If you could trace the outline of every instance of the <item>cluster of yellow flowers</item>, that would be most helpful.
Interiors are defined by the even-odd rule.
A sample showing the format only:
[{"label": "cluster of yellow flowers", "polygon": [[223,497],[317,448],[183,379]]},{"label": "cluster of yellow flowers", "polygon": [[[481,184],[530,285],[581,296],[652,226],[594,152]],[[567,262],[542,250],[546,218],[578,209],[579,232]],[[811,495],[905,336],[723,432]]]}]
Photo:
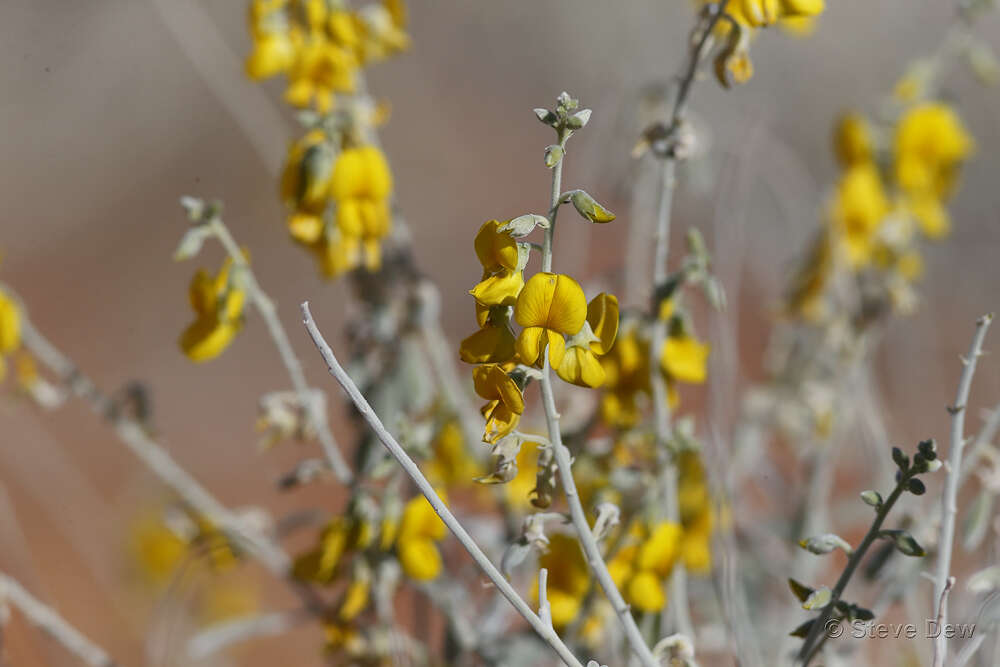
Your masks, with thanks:
[{"label": "cluster of yellow flowers", "polygon": [[369,606],[374,569],[379,561],[386,558],[395,558],[406,575],[416,581],[427,581],[437,578],[443,569],[442,558],[437,545],[446,535],[446,528],[427,500],[421,494],[409,500],[399,512],[388,511],[394,504],[386,503],[387,510],[381,518],[376,517],[370,508],[362,512],[358,503],[351,507],[346,514],[334,518],[322,532],[316,546],[299,556],[295,561],[294,572],[298,578],[326,585],[341,580],[344,572],[350,567],[350,581],[339,604],[335,622],[327,629],[340,637],[352,634],[347,627]]},{"label": "cluster of yellow flowers", "polygon": [[[483,278],[470,292],[475,300],[476,316],[480,329],[462,341],[460,348],[461,360],[479,365],[472,371],[476,394],[488,401],[482,409],[486,422],[484,442],[495,443],[516,428],[524,409],[523,389],[525,377],[511,372],[519,365],[541,367],[547,350],[549,364],[563,380],[583,387],[599,387],[605,382],[605,370],[598,359],[610,351],[616,338],[618,326],[618,302],[615,296],[601,292],[588,303],[581,285],[568,275],[540,271],[525,282],[523,275],[531,246],[518,243],[501,222],[492,220],[483,224],[474,242],[476,253],[483,267]],[[511,328],[511,317],[522,328],[516,338]]]},{"label": "cluster of yellow flowers", "polygon": [[[825,9],[825,0],[730,0],[726,6],[724,16],[716,25],[716,32],[725,39],[724,46],[715,59],[715,72],[720,83],[726,87],[747,82],[753,76],[753,65],[750,58],[749,47],[757,29],[777,24],[795,33],[804,34],[811,32],[815,18]],[[718,0],[699,0],[702,6],[719,6]]]},{"label": "cluster of yellow flowers", "polygon": [[899,290],[920,277],[922,269],[918,232],[928,239],[941,239],[950,232],[951,220],[945,205],[954,189],[959,166],[972,152],[974,144],[956,112],[944,103],[931,101],[915,104],[904,111],[893,128],[878,128],[857,113],[846,114],[838,122],[834,135],[835,154],[843,170],[828,208],[826,232],[819,238],[806,267],[792,294],[792,309],[812,321],[825,316],[824,294],[834,268],[844,264],[854,274],[873,271],[883,272],[894,304],[905,311],[908,301]]},{"label": "cluster of yellow flowers", "polygon": [[[623,324],[621,335],[607,355],[601,359],[606,379],[606,390],[601,401],[601,417],[606,424],[616,429],[631,429],[639,423],[641,416],[639,397],[649,398],[651,392],[649,358],[650,342],[636,322],[629,321]],[[667,300],[661,309],[660,316],[669,321],[668,335],[661,350],[660,369],[667,382],[668,396],[671,406],[676,407],[680,401],[676,383],[703,384],[707,376],[707,360],[711,346],[698,340],[686,330],[683,319],[674,309],[672,301]]]},{"label": "cluster of yellow flowers", "polygon": [[406,31],[406,11],[400,0],[387,0],[380,4],[369,4],[356,11],[350,10],[343,0],[253,0],[250,6],[249,21],[254,47],[246,63],[247,74],[254,79],[265,79],[281,74],[286,75],[289,83],[284,98],[293,106],[327,112],[333,108],[336,93],[355,93],[357,86],[356,70],[370,62],[380,60],[407,47],[409,41]]},{"label": "cluster of yellow flowers", "polygon": [[[331,278],[360,267],[376,272],[381,266],[381,242],[391,231],[392,176],[384,156],[370,138],[370,127],[378,123],[382,112],[373,109],[359,89],[360,68],[407,48],[406,9],[400,0],[387,0],[353,10],[342,0],[253,0],[250,10],[250,30],[255,46],[247,61],[247,73],[256,80],[284,74],[289,80],[284,99],[294,107],[316,111],[300,118],[309,131],[290,146],[281,182],[281,197],[289,211],[287,222],[291,236],[317,256],[322,273]],[[339,105],[338,96],[348,103]]]},{"label": "cluster of yellow flowers", "polygon": [[[701,462],[696,452],[686,451],[678,455],[680,522],[656,520],[649,521],[635,520],[622,530],[619,538],[613,541],[613,556],[607,564],[613,580],[633,608],[644,613],[658,612],[667,605],[666,584],[676,564],[681,562],[688,571],[698,574],[709,573],[712,561],[710,546],[713,517],[710,495]],[[547,550],[540,557],[539,566],[548,570],[547,597],[550,604],[553,623],[558,630],[568,626],[584,611],[584,604],[592,585],[590,572],[574,538],[560,533],[550,538]]]},{"label": "cluster of yellow flowers", "polygon": [[192,361],[201,362],[213,359],[228,347],[242,326],[246,293],[239,277],[239,271],[234,271],[232,258],[227,258],[214,278],[201,268],[196,272],[189,287],[189,300],[197,318],[183,331],[179,341],[180,348]]},{"label": "cluster of yellow flowers", "polygon": [[[338,141],[336,133],[316,128],[291,146],[282,177],[281,195],[290,211],[287,221],[291,236],[317,255],[323,275],[332,278],[359,267],[375,272],[381,267],[381,242],[391,231],[390,199],[392,192],[392,176],[386,159],[378,148],[369,144],[346,144],[351,138],[343,135]],[[338,153],[337,143],[343,144]]]},{"label": "cluster of yellow flowers", "polygon": [[21,315],[19,306],[12,298],[0,290],[0,381],[6,374],[6,357],[17,350],[21,343]]}]

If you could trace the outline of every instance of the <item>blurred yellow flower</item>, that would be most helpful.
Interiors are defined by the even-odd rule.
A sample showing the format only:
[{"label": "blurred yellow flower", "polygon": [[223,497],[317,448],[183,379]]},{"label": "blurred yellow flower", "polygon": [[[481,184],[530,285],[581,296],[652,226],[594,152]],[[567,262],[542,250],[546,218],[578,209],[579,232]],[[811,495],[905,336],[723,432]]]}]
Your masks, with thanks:
[{"label": "blurred yellow flower", "polygon": [[974,147],[973,141],[955,111],[945,104],[933,102],[916,105],[906,112],[900,120],[896,130],[894,145],[896,181],[905,192],[932,193],[941,198],[949,194],[958,165],[970,155]]},{"label": "blurred yellow flower", "polygon": [[843,174],[837,188],[830,210],[830,215],[833,226],[838,232],[849,263],[853,268],[860,268],[870,263],[875,244],[876,232],[890,210],[890,205],[885,193],[881,177],[875,165],[871,163],[862,163],[849,167]]},{"label": "blurred yellow flower", "polygon": [[442,570],[442,558],[435,543],[443,539],[447,533],[446,527],[425,497],[421,495],[410,500],[404,509],[396,542],[397,557],[405,574],[415,580],[424,581],[436,578]]},{"label": "blurred yellow flower", "polygon": [[874,145],[871,129],[867,121],[862,115],[851,112],[842,115],[836,122],[834,133],[834,148],[836,156],[842,166],[847,167],[864,163],[868,163],[873,159]]},{"label": "blurred yellow flower", "polygon": [[179,342],[181,349],[192,361],[201,362],[215,358],[230,344],[242,325],[242,316],[246,293],[238,280],[234,280],[232,259],[228,257],[214,279],[203,270],[199,270],[193,278],[189,288],[190,303],[196,314],[196,320],[184,330]]},{"label": "blurred yellow flower", "polygon": [[8,354],[19,347],[21,339],[21,315],[19,307],[14,299],[0,290],[0,355]]},{"label": "blurred yellow flower", "polygon": [[664,343],[660,361],[662,369],[670,380],[694,384],[704,383],[707,376],[707,360],[710,350],[710,346],[697,340],[693,336],[686,335],[669,336]]}]

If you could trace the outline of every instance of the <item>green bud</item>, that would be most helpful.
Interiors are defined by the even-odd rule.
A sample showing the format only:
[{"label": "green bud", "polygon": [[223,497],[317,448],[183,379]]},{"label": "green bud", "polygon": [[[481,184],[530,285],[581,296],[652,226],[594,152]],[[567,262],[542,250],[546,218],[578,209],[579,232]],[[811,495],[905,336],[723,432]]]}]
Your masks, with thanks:
[{"label": "green bud", "polygon": [[551,145],[546,147],[544,157],[545,167],[552,168],[558,164],[563,159],[564,153],[564,149],[558,145]]},{"label": "green bud", "polygon": [[580,215],[591,222],[596,223],[605,223],[613,221],[616,216],[600,204],[591,196],[586,192],[582,190],[573,190],[569,195],[570,200]]},{"label": "green bud", "polygon": [[812,537],[799,541],[799,546],[813,554],[822,555],[827,554],[839,548],[849,555],[853,553],[853,549],[849,543],[842,538],[835,534],[828,533]]},{"label": "green bud", "polygon": [[921,557],[926,556],[926,552],[923,548],[907,531],[899,530],[881,530],[878,536],[892,541],[898,551],[908,556]]},{"label": "green bud", "polygon": [[915,478],[911,478],[908,483],[908,490],[915,495],[922,495],[926,492],[926,488],[922,481]]},{"label": "green bud", "polygon": [[903,453],[901,449],[897,447],[892,447],[892,457],[897,466],[900,470],[905,471],[909,468],[909,458]]},{"label": "green bud", "polygon": [[883,498],[877,491],[871,490],[866,490],[861,493],[860,496],[863,501],[870,506],[877,508],[881,506],[883,502]]},{"label": "green bud", "polygon": [[567,121],[567,127],[573,130],[578,130],[583,128],[588,123],[592,113],[591,109],[584,109],[569,117]]},{"label": "green bud", "polygon": [[802,607],[807,610],[821,609],[827,606],[830,602],[832,598],[832,593],[830,589],[824,586],[816,590],[803,602]]}]

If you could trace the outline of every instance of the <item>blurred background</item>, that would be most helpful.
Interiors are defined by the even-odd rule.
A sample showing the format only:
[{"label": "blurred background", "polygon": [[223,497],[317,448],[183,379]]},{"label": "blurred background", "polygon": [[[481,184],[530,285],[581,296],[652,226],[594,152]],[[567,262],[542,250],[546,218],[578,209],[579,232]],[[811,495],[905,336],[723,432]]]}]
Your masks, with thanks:
[{"label": "blurred background", "polygon": [[[182,194],[224,199],[226,220],[238,240],[250,248],[258,278],[276,301],[311,380],[337,396],[299,322],[297,303],[309,299],[320,325],[335,342],[350,311],[345,284],[322,282],[310,257],[288,242],[276,176],[298,125],[280,100],[281,83],[255,84],[243,77],[242,61],[249,48],[245,0],[95,0],[83,4],[43,0],[5,0],[0,11],[0,156],[0,278],[20,292],[37,326],[108,391],[136,378],[151,387],[156,428],[174,456],[232,507],[259,503],[278,513],[310,505],[334,511],[340,500],[335,489],[320,486],[283,496],[274,481],[316,447],[288,444],[260,454],[254,425],[258,396],[288,383],[266,333],[255,316],[228,352],[206,365],[190,364],[175,343],[190,317],[186,288],[196,264],[214,269],[221,255],[215,246],[192,263],[173,263],[170,257],[187,223],[177,200]],[[621,277],[626,228],[652,211],[633,191],[649,178],[628,157],[638,131],[642,91],[666,83],[682,64],[693,8],[684,0],[473,2],[415,0],[411,4],[412,50],[371,71],[369,88],[393,110],[381,136],[394,171],[399,202],[412,229],[419,266],[442,288],[445,328],[455,344],[475,326],[468,291],[481,271],[470,242],[482,222],[546,208],[549,184],[541,153],[551,133],[530,112],[566,89],[595,111],[589,126],[572,141],[565,182],[586,189],[620,215],[612,226],[564,226],[555,264],[613,288]],[[710,376],[735,385],[760,376],[761,352],[784,279],[814,230],[836,167],[829,148],[830,124],[845,107],[871,112],[912,59],[936,48],[952,15],[951,3],[938,0],[835,0],[805,40],[773,30],[753,46],[756,74],[748,85],[726,93],[713,80],[695,88],[691,109],[709,148],[707,158],[686,172],[677,197],[675,249],[687,225],[703,229],[735,307],[724,320],[739,324],[742,355]],[[131,571],[127,547],[131,525],[166,494],[79,401],[48,415],[14,396],[0,402],[0,568],[11,573],[127,664],[185,664],[170,606],[150,598]],[[1000,90],[981,85],[959,66],[945,85],[979,145],[952,206],[955,234],[929,251],[919,313],[893,322],[875,357],[888,431],[895,444],[946,434],[949,402],[976,316],[998,307]],[[233,656],[234,664],[318,664],[319,630],[307,627],[281,642],[261,640]],[[3,636],[11,665],[73,664],[61,650],[16,622]],[[1000,399],[1000,372],[989,356],[974,384],[975,410]],[[1000,20],[992,15],[976,31],[1000,48]],[[262,589],[259,596],[273,609],[292,603],[282,592]],[[348,441],[351,427],[335,417],[335,432]]]}]

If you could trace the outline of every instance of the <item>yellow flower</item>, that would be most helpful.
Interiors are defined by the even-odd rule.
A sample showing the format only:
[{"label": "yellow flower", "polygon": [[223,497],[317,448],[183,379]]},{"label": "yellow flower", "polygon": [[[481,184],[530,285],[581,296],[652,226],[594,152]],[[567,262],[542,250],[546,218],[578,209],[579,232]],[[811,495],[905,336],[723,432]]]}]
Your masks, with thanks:
[{"label": "yellow flower", "polygon": [[598,359],[598,355],[603,355],[612,348],[618,330],[618,300],[612,295],[602,293],[593,299],[588,306],[587,323],[570,342],[556,370],[560,378],[567,382],[586,387],[599,387],[605,382],[605,372]]},{"label": "yellow flower", "polygon": [[362,576],[351,581],[344,595],[343,601],[338,612],[338,616],[341,621],[350,621],[357,617],[364,609],[368,603],[370,591],[370,580]]},{"label": "yellow flower", "polygon": [[711,348],[708,344],[699,342],[694,337],[687,335],[669,336],[664,343],[660,361],[661,367],[670,379],[682,382],[696,384],[704,383],[707,375],[707,359]]},{"label": "yellow flower", "polygon": [[271,32],[254,39],[254,47],[245,64],[247,74],[250,78],[258,80],[269,78],[278,74],[287,72],[295,61],[296,49],[295,41],[291,33]]},{"label": "yellow flower", "polygon": [[322,113],[329,112],[334,105],[334,93],[353,93],[355,89],[355,71],[358,66],[357,59],[353,53],[336,44],[322,33],[312,32],[296,50],[296,56],[288,73],[290,83],[285,93],[285,100],[295,107],[304,108],[312,106]]},{"label": "yellow flower", "polygon": [[639,571],[629,581],[625,593],[629,603],[641,611],[649,613],[661,610],[666,605],[666,596],[663,590],[663,583],[654,573],[646,571]]},{"label": "yellow flower", "polygon": [[518,269],[519,263],[519,253],[517,243],[509,234],[497,230],[503,223],[491,219],[482,225],[474,241],[475,251],[483,267],[483,278],[470,292],[479,304],[484,307],[497,306],[513,306],[524,284],[523,275]]},{"label": "yellow flower", "polygon": [[825,7],[825,0],[780,0],[781,13],[783,17],[805,17],[818,15],[824,11]]},{"label": "yellow flower", "polygon": [[973,141],[956,113],[947,105],[932,102],[914,106],[900,119],[895,136],[895,176],[903,191],[933,193],[940,198],[949,194],[958,164],[970,155],[974,147]]},{"label": "yellow flower", "polygon": [[434,482],[447,486],[470,483],[479,473],[479,466],[469,455],[466,449],[466,442],[459,424],[454,420],[450,420],[443,425],[432,443],[433,456],[428,463],[428,475]]},{"label": "yellow flower", "polygon": [[662,522],[655,525],[651,531],[649,537],[640,545],[636,561],[637,570],[654,572],[663,579],[670,574],[679,551],[679,544],[683,531],[681,525],[673,522]]},{"label": "yellow flower", "polygon": [[510,433],[516,426],[524,409],[524,400],[520,387],[498,364],[486,364],[473,369],[474,388],[477,394],[489,402],[481,409],[486,421],[484,436],[484,441],[493,444],[500,438]]},{"label": "yellow flower", "polygon": [[710,573],[712,565],[712,558],[710,540],[707,535],[699,533],[685,533],[681,539],[680,550],[680,556],[686,570],[696,575],[706,575]]},{"label": "yellow flower", "polygon": [[629,325],[625,333],[617,338],[613,346],[607,355],[601,358],[606,377],[604,386],[608,389],[601,400],[601,415],[603,420],[610,425],[619,428],[629,428],[637,423],[640,416],[637,403],[638,395],[650,394],[649,359],[649,342],[640,337],[637,326]]},{"label": "yellow flower", "polygon": [[149,516],[141,519],[133,525],[130,542],[131,551],[142,575],[152,584],[161,584],[167,582],[187,552],[187,543],[175,532],[168,527],[161,519]]},{"label": "yellow flower", "polygon": [[951,219],[948,210],[939,198],[933,194],[925,193],[915,193],[905,198],[904,206],[916,221],[921,231],[926,237],[936,240],[947,236],[951,228]]},{"label": "yellow flower", "polygon": [[232,279],[232,259],[227,257],[218,274],[213,279],[203,270],[199,270],[193,278],[189,288],[190,303],[196,314],[196,320],[184,330],[179,342],[181,349],[192,361],[201,362],[215,358],[230,344],[241,326],[245,294],[243,288]]},{"label": "yellow flower", "polygon": [[844,173],[839,184],[831,207],[830,216],[834,227],[840,234],[850,265],[855,268],[861,268],[870,262],[874,246],[876,232],[890,210],[889,202],[885,194],[880,174],[874,164],[864,163],[849,167]]},{"label": "yellow flower", "polygon": [[837,158],[841,165],[845,167],[871,162],[873,153],[873,139],[871,135],[871,129],[866,119],[858,113],[846,113],[839,118],[836,124],[834,132],[834,147]]},{"label": "yellow flower", "polygon": [[467,363],[496,363],[501,364],[511,361],[515,355],[515,339],[509,324],[509,308],[505,306],[486,308],[477,303],[476,307],[477,315],[481,329],[463,340],[460,345],[460,358]]},{"label": "yellow flower", "polygon": [[20,310],[16,302],[2,291],[0,291],[0,354],[7,354],[15,350],[19,347],[21,339],[21,315]]},{"label": "yellow flower", "polygon": [[537,464],[538,458],[538,442],[527,441],[522,443],[521,448],[515,460],[518,472],[515,477],[506,484],[504,490],[508,502],[513,508],[523,511],[531,509],[531,501],[530,497],[536,485],[538,468]]},{"label": "yellow flower", "polygon": [[447,528],[424,496],[416,496],[408,502],[404,509],[397,538],[396,548],[397,556],[404,571],[410,578],[420,581],[424,581],[436,578],[442,569],[442,559],[435,542],[442,540],[447,532]]},{"label": "yellow flower", "polygon": [[385,158],[379,149],[373,146],[361,146],[343,150],[337,158],[331,178],[331,194],[337,205],[336,220],[338,228],[343,237],[360,239],[364,249],[364,264],[369,271],[379,270],[381,259],[379,241],[389,233],[391,226],[391,215],[389,207],[389,198],[392,192],[392,176]]},{"label": "yellow flower", "polygon": [[[556,534],[551,537],[547,550],[539,559],[539,568],[546,568],[548,572],[547,585],[547,599],[550,605],[553,624],[556,628],[563,628],[574,620],[580,611],[583,600],[590,587],[590,572],[575,538],[561,534]],[[537,579],[534,588],[534,598],[538,598]]]},{"label": "yellow flower", "polygon": [[332,520],[321,533],[318,544],[315,548],[297,557],[293,569],[295,576],[301,579],[325,584],[332,582],[337,569],[346,554],[352,550],[367,548],[374,539],[371,523],[346,516],[339,516]]},{"label": "yellow flower", "polygon": [[524,327],[516,340],[516,349],[523,362],[529,365],[537,364],[548,346],[550,365],[556,369],[560,366],[565,349],[564,335],[575,335],[582,328],[587,316],[587,303],[583,290],[577,282],[567,275],[539,272],[529,279],[517,299],[514,312],[517,323]]},{"label": "yellow flower", "polygon": [[281,180],[281,195],[283,200],[293,211],[287,220],[292,237],[303,243],[314,243],[319,240],[323,232],[323,214],[330,200],[331,193],[330,180],[333,169],[334,155],[330,137],[323,130],[313,130],[290,146]]}]

